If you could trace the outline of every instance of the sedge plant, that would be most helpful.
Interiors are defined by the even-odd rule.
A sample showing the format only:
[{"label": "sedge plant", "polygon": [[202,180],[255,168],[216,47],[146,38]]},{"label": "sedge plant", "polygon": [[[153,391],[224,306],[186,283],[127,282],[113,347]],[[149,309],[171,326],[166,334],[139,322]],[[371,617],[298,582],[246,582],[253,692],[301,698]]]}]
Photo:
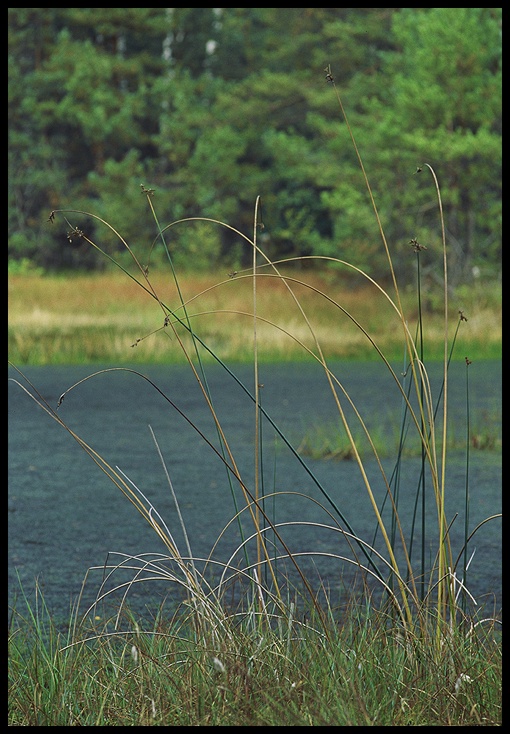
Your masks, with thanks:
[{"label": "sedge plant", "polygon": [[[425,335],[420,298],[420,254],[423,247],[416,238],[410,240],[418,260],[418,321],[415,333],[410,327],[387,239],[365,167],[329,66],[326,71],[359,163],[387,259],[390,288],[384,287],[355,264],[333,257],[270,259],[259,242],[260,196],[255,202],[252,232],[249,236],[226,222],[205,217],[183,218],[164,226],[159,223],[153,189],[140,185],[157,232],[148,253],[141,258],[115,228],[93,213],[76,210],[53,210],[49,222],[63,216],[69,228],[68,238],[87,242],[137,284],[159,311],[153,330],[136,338],[133,349],[157,334],[176,341],[197,383],[214,425],[215,442],[190,420],[172,397],[139,371],[124,367],[102,368],[64,390],[56,406],[51,406],[19,369],[18,385],[54,420],[64,428],[135,507],[163,543],[167,552],[137,555],[109,554],[95,606],[119,592],[123,595],[111,635],[120,634],[124,606],[134,585],[156,579],[183,590],[196,644],[214,652],[215,672],[220,676],[227,670],[220,654],[226,642],[236,640],[235,627],[241,623],[259,639],[279,629],[290,650],[297,623],[301,635],[313,634],[326,645],[336,624],[325,591],[322,596],[303,570],[302,561],[311,555],[318,566],[322,557],[358,571],[368,600],[376,587],[383,622],[397,635],[399,654],[404,654],[414,670],[440,661],[463,629],[472,634],[474,625],[467,622],[469,543],[479,528],[469,528],[469,483],[466,479],[464,544],[456,556],[450,540],[451,519],[447,515],[448,372],[457,334],[466,316],[461,313],[452,338],[449,319],[448,252],[440,186],[434,168],[426,162],[419,168],[428,175],[436,198],[442,255],[443,345],[443,372],[440,393],[434,396],[423,355]],[[235,524],[242,538],[231,557],[219,561],[211,554],[205,559],[195,557],[164,455],[154,431],[150,431],[183,533],[185,547],[179,547],[171,529],[143,490],[118,466],[112,466],[68,425],[58,410],[84,382],[116,370],[128,370],[147,383],[191,425],[225,468],[225,483],[233,503],[232,519],[223,532]],[[315,361],[323,373],[347,441],[348,453],[360,476],[368,505],[373,512],[375,529],[372,539],[362,538],[354,532],[347,512],[309,467],[300,450],[279,427],[262,403],[259,373],[258,332],[262,325],[297,343],[309,359]],[[201,335],[200,322],[211,314],[196,309],[204,292],[185,300],[172,257],[171,229],[199,221],[229,229],[252,251],[252,266],[218,283],[214,288],[226,290],[234,279],[251,285],[253,311],[242,313],[237,309],[214,309],[217,319],[232,312],[250,321],[253,332],[253,387],[245,386]],[[402,405],[399,445],[391,475],[385,467],[378,442],[337,374],[330,366],[312,314],[303,306],[299,295],[304,289],[327,302],[341,317],[349,319],[365,338],[389,374]],[[302,519],[280,523],[271,511],[271,500],[284,493],[267,489],[264,483],[264,452],[263,427],[268,423],[320,492],[321,501],[306,497],[323,508],[325,521],[313,523],[316,532],[341,538],[350,552],[329,551],[294,551],[285,538],[288,527],[311,525]],[[404,380],[397,374],[373,336],[341,302],[282,268],[295,261],[333,262],[362,277],[388,303],[401,334],[405,357]],[[228,436],[217,413],[209,386],[204,355],[220,364],[253,404],[254,475],[248,478],[239,469]],[[411,433],[418,438],[421,454],[421,473],[415,496],[415,520],[421,515],[421,546],[416,560],[414,519],[410,538],[405,536],[400,517],[400,467],[405,458],[404,444]],[[283,284],[309,340],[258,312],[257,286],[263,277]],[[110,229],[131,257],[134,273],[103,250],[102,245],[71,221],[78,215]],[[175,305],[161,296],[150,277],[151,254],[156,245],[164,249],[177,294]],[[312,622],[295,621],[295,598],[289,595],[285,569],[290,569],[301,585],[302,602]],[[430,496],[434,502],[436,547],[432,564],[428,562],[426,546],[431,529],[425,524],[425,500]],[[382,504],[364,453],[366,445],[385,489]],[[225,601],[236,586],[238,605],[233,611]],[[75,639],[62,649],[82,644],[76,616]],[[128,571],[128,580],[116,583],[115,579]],[[466,478],[469,470],[469,439],[467,443]],[[449,675],[460,672],[453,661]],[[383,510],[389,507],[391,520],[386,520]],[[254,663],[256,652],[246,657]]]}]

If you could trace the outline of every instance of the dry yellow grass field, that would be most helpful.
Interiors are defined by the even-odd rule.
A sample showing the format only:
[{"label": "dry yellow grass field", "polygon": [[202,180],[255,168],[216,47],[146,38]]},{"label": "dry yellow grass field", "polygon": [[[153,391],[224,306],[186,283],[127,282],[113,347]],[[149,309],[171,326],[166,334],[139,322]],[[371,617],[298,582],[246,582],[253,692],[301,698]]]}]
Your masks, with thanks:
[{"label": "dry yellow grass field", "polygon": [[[165,314],[156,300],[125,274],[111,272],[100,274],[72,274],[65,276],[11,275],[8,282],[8,358],[16,364],[134,363],[177,362],[184,358],[171,326],[164,327]],[[258,357],[262,360],[294,360],[308,358],[307,348],[313,349],[316,336],[327,358],[364,359],[376,358],[377,354],[367,337],[342,310],[348,312],[368,333],[389,359],[402,359],[402,327],[388,299],[373,285],[364,280],[355,287],[337,275],[304,270],[286,272],[286,283],[264,269],[257,278],[256,296]],[[194,332],[221,358],[236,361],[249,361],[253,358],[254,320],[253,277],[248,270],[231,278],[227,273],[186,274],[179,278],[179,285]],[[463,309],[468,319],[459,331],[456,354],[464,359],[464,352],[477,358],[498,358],[501,353],[501,316],[498,297],[485,297],[483,289],[463,289],[462,296],[450,299],[450,328],[452,336],[457,325],[459,309]],[[171,273],[150,274],[150,282],[159,299],[180,318],[185,318]],[[442,358],[444,323],[442,311],[424,313],[425,337],[429,358]],[[404,306],[411,331],[416,328],[417,309],[416,294],[410,290],[404,293]],[[177,333],[188,343],[187,331],[177,324]]]}]

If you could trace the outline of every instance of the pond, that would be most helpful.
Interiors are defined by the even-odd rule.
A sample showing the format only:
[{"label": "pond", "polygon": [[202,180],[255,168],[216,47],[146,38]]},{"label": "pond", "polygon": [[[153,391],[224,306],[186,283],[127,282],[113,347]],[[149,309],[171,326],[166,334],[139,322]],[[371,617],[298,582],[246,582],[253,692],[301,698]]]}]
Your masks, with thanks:
[{"label": "pond", "polygon": [[[186,541],[169,484],[175,492],[193,558],[207,558],[219,538],[213,556],[220,564],[227,561],[241,543],[241,531],[250,534],[254,529],[245,510],[239,522],[228,523],[245,504],[239,484],[229,482],[230,474],[220,456],[217,425],[189,366],[136,367],[148,380],[130,370],[110,370],[88,379],[65,395],[57,413],[68,426],[114,468],[118,468],[149,499],[165,523],[182,555],[187,556]],[[20,582],[30,598],[36,578],[52,615],[66,619],[89,567],[103,567],[109,553],[133,555],[146,553],[165,554],[167,549],[146,520],[64,428],[60,426],[26,395],[14,381],[9,381],[9,605],[19,596]],[[375,516],[357,462],[312,458],[292,452],[313,430],[334,430],[339,421],[336,403],[323,371],[317,363],[278,363],[259,366],[260,401],[265,414],[255,421],[253,366],[235,365],[229,368],[239,381],[217,364],[205,367],[207,385],[217,419],[245,485],[254,493],[256,463],[259,467],[258,495],[267,495],[263,507],[271,521],[303,524],[282,526],[281,534],[291,551],[348,554],[349,548],[339,533],[316,525],[340,525],[371,544],[374,540]],[[393,489],[398,486],[398,502],[404,537],[409,541],[414,526],[413,559],[420,557],[422,516],[425,523],[426,554],[433,556],[437,516],[430,483],[426,477],[425,501],[419,496],[421,457],[405,457],[396,476],[392,474],[397,460],[393,445],[402,410],[402,398],[394,379],[381,363],[342,362],[329,365],[369,427],[389,440],[382,466]],[[447,451],[446,508],[454,559],[460,553],[465,530],[469,533],[488,517],[501,512],[501,450],[468,452],[461,447]],[[465,362],[450,363],[448,397],[452,428],[461,437],[466,433],[467,394],[471,419],[484,414],[501,421],[501,362],[489,361],[470,364],[467,390]],[[501,605],[501,519],[485,522],[469,543],[469,554],[475,551],[469,570],[468,587],[478,602]],[[53,409],[69,387],[101,367],[24,367],[23,372]],[[353,566],[320,555],[302,558],[303,568],[338,590]],[[178,587],[147,581],[130,590],[130,604],[146,608],[164,592],[179,598]],[[385,488],[380,468],[372,457],[363,460],[378,506],[383,507]],[[102,580],[102,570],[91,571],[82,599],[83,609],[92,602]],[[441,394],[442,366],[434,363],[428,369],[435,400]],[[351,426],[356,422],[343,390],[335,389]],[[401,367],[393,366],[397,379],[404,383]],[[243,553],[236,553],[234,565],[243,564]],[[388,521],[388,502],[384,503],[383,516]],[[466,489],[470,493],[466,525]],[[383,551],[379,533],[374,546]],[[24,382],[12,368],[8,375]]]}]

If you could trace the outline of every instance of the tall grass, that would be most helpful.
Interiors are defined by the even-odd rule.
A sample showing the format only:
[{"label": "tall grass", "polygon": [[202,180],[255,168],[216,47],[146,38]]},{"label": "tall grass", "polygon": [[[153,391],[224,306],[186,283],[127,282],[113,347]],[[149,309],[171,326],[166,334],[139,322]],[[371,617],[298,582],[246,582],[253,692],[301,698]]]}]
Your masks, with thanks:
[{"label": "tall grass", "polygon": [[[43,636],[39,617],[29,613],[38,661],[23,659],[27,644],[20,644],[20,610],[14,610],[12,633],[12,696],[15,701],[13,723],[39,722],[54,725],[226,724],[230,723],[380,725],[495,723],[499,717],[497,621],[494,614],[482,619],[473,612],[476,602],[469,590],[470,544],[478,529],[469,527],[469,435],[466,442],[465,530],[462,548],[453,548],[449,535],[453,519],[446,514],[449,367],[465,317],[461,309],[452,325],[448,278],[448,253],[439,182],[431,164],[421,165],[437,201],[439,245],[442,251],[442,382],[438,395],[433,392],[424,358],[427,333],[421,305],[420,255],[425,246],[414,237],[409,241],[417,260],[417,319],[409,317],[367,173],[329,68],[327,72],[362,172],[389,267],[384,286],[352,263],[335,258],[317,258],[316,266],[327,259],[362,279],[385,304],[394,330],[398,329],[404,369],[396,373],[389,357],[364,321],[338,298],[287,268],[303,258],[272,262],[259,243],[260,198],[254,204],[253,231],[249,235],[222,221],[196,217],[160,225],[153,190],[141,185],[157,233],[148,252],[140,254],[106,221],[89,212],[56,209],[49,218],[64,217],[69,239],[80,238],[109,258],[156,308],[153,324],[138,336],[129,349],[140,350],[156,335],[172,341],[193,374],[214,424],[215,440],[205,435],[162,388],[133,368],[119,367],[98,370],[63,391],[57,406],[51,406],[20,370],[16,382],[50,417],[63,427],[130,501],[164,544],[165,554],[111,555],[94,605],[83,617],[89,621],[100,604],[121,593],[119,608],[102,628],[86,631],[77,613],[66,641],[51,629]],[[129,370],[156,390],[195,430],[225,468],[225,492],[215,497],[216,502],[232,501],[232,523],[242,539],[229,559],[195,558],[167,463],[155,432],[151,433],[185,541],[180,548],[171,529],[145,492],[119,467],[111,465],[67,425],[58,409],[83,383],[115,370]],[[374,537],[362,538],[354,532],[348,511],[307,465],[299,446],[288,439],[262,403],[259,373],[259,339],[263,329],[295,344],[305,357],[315,362],[328,386],[349,454],[361,479],[367,503],[374,516]],[[242,317],[251,333],[253,385],[243,384],[201,330],[210,313],[195,309],[205,293],[186,298],[172,257],[172,228],[199,221],[230,229],[252,252],[251,267],[220,282],[215,290],[226,301],[213,309],[214,318]],[[389,375],[402,409],[392,473],[388,473],[379,441],[330,364],[329,353],[307,298],[310,292],[352,325]],[[265,486],[263,426],[269,424],[319,490],[325,520],[314,524],[317,535],[336,539],[324,551],[295,550],[289,542],[288,530],[310,524],[301,518],[281,523],[272,512],[272,498],[282,493]],[[253,405],[253,476],[242,474],[208,386],[207,365],[212,361],[219,363]],[[157,619],[154,629],[142,629],[129,612],[129,592],[154,578],[180,590],[185,600],[180,616]],[[317,584],[303,569],[311,556],[319,572],[322,560],[353,571],[361,586],[351,587],[351,607],[339,617],[330,602],[326,579]],[[414,492],[414,518],[410,536],[405,535],[401,521],[402,490],[399,478],[410,435],[419,443],[421,470],[418,486],[405,489],[407,499]],[[114,233],[133,262],[134,270],[113,259],[75,221],[93,219]],[[277,312],[260,312],[260,285],[268,281],[283,290],[295,314],[293,324],[280,324]],[[156,244],[165,250],[173,285],[172,299],[161,292],[150,270],[151,251]],[[242,285],[251,290],[251,309],[243,312],[229,303],[229,293]],[[436,519],[432,528],[425,521],[425,502],[434,503]],[[64,709],[50,711],[52,702],[71,696]],[[74,676],[86,664],[88,672],[83,684]],[[50,675],[52,695],[39,684]],[[84,714],[85,697],[94,711]],[[466,357],[466,386],[470,361]],[[436,544],[430,561],[430,542]]]}]

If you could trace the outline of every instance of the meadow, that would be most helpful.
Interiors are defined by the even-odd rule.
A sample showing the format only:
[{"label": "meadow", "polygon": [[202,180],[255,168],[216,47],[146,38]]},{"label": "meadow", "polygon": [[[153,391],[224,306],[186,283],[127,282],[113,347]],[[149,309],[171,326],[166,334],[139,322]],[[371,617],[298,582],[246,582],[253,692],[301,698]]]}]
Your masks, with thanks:
[{"label": "meadow", "polygon": [[[67,630],[56,629],[39,589],[34,602],[23,589],[9,619],[9,726],[215,726],[219,725],[314,726],[499,726],[502,721],[501,610],[478,606],[470,591],[470,567],[480,526],[501,521],[496,512],[473,528],[469,521],[469,459],[473,446],[470,434],[469,367],[473,359],[497,359],[501,355],[500,288],[485,285],[451,289],[448,280],[448,250],[439,183],[432,165],[423,164],[437,208],[443,260],[433,295],[420,277],[421,246],[413,238],[417,269],[417,284],[410,290],[400,286],[370,185],[353,139],[388,262],[387,278],[376,282],[353,265],[335,262],[345,273],[332,272],[317,258],[313,270],[302,257],[292,264],[270,261],[257,241],[258,199],[255,203],[253,236],[238,233],[253,251],[252,265],[247,271],[204,275],[180,274],[174,270],[167,228],[159,225],[155,192],[141,187],[169,265],[166,273],[149,271],[119,234],[119,242],[133,259],[130,269],[118,262],[118,274],[50,276],[12,274],[9,278],[9,354],[18,387],[74,440],[135,508],[165,546],[165,554],[134,554],[106,563],[95,606],[70,618]],[[213,440],[192,424],[225,470],[225,480],[209,501],[216,503],[232,502],[232,523],[239,523],[240,539],[234,555],[216,564],[219,575],[210,573],[211,560],[194,557],[166,460],[155,431],[151,436],[174,507],[171,524],[150,500],[150,475],[143,488],[68,425],[58,407],[107,368],[91,368],[90,375],[68,388],[53,406],[23,374],[24,364],[111,364],[128,369],[161,395],[169,410],[180,410],[173,398],[136,368],[150,362],[186,363],[193,374],[217,433]],[[314,360],[326,381],[348,444],[347,459],[361,481],[366,505],[373,513],[374,535],[360,538],[352,529],[348,509],[311,469],[308,473],[320,492],[325,521],[315,523],[318,533],[333,533],[338,543],[295,551],[289,548],[287,528],[307,525],[302,515],[289,524],[272,513],[270,496],[261,480],[265,455],[259,426],[266,420],[299,463],[303,456],[272,421],[263,404],[258,371],[261,360]],[[401,421],[390,472],[366,423],[330,362],[335,359],[377,359],[402,403]],[[253,386],[239,385],[253,406],[253,469],[241,471],[207,384],[207,365],[214,360],[235,381],[228,360],[248,361],[253,367]],[[453,548],[445,500],[448,493],[449,367],[452,358],[465,363],[466,411],[463,425],[465,460],[464,525],[461,546]],[[179,608],[145,620],[130,613],[129,592],[141,581],[157,580],[179,589],[185,598]],[[314,584],[302,571],[304,556],[356,569],[358,578],[341,610],[331,604],[326,584]],[[423,468],[415,485],[402,487],[399,478],[410,436],[417,440]],[[101,247],[73,224],[73,211],[56,211],[49,218],[63,217],[75,235],[100,251]],[[431,388],[426,364],[440,360],[443,378],[438,392]],[[111,598],[110,585],[122,595],[122,603],[105,618],[96,611]],[[415,507],[410,534],[402,532],[401,509],[410,497]],[[435,507],[433,527],[425,522],[424,499]],[[348,124],[332,75],[328,74],[341,111]],[[298,584],[285,577],[289,567]],[[393,360],[406,367],[395,373]]]},{"label": "meadow", "polygon": [[[117,270],[99,274],[68,273],[59,275],[13,274],[8,277],[8,354],[13,364],[22,365],[113,363],[118,364],[185,363],[185,357],[178,343],[165,337],[162,317],[158,325],[159,307],[135,281]],[[363,325],[390,360],[401,360],[403,354],[401,337],[392,307],[381,293],[369,283],[318,267],[312,269],[284,269],[305,312],[313,314],[316,334],[328,359],[377,360],[377,355],[364,334],[350,319],[340,314],[334,304],[339,303]],[[250,362],[253,358],[253,338],[250,315],[253,311],[253,296],[249,272],[239,272],[232,279],[227,272],[196,273],[179,273],[179,285],[188,314],[201,336],[221,359],[238,362]],[[273,361],[307,359],[302,344],[313,348],[313,339],[283,281],[267,270],[260,272],[257,289],[257,307],[260,320],[257,329],[258,359]],[[500,359],[502,352],[501,321],[501,283],[489,282],[459,288],[451,300],[450,318],[454,324],[461,309],[469,319],[468,327],[459,334],[455,356],[459,360],[469,353],[479,359]],[[437,300],[426,312],[428,360],[440,360],[443,355],[443,313]],[[161,267],[151,275],[151,282],[162,300],[175,305],[176,314],[182,313],[175,285],[167,269]],[[403,306],[410,318],[417,319],[416,290],[411,287],[402,293]],[[278,313],[278,330],[271,324],[271,316]]]}]

